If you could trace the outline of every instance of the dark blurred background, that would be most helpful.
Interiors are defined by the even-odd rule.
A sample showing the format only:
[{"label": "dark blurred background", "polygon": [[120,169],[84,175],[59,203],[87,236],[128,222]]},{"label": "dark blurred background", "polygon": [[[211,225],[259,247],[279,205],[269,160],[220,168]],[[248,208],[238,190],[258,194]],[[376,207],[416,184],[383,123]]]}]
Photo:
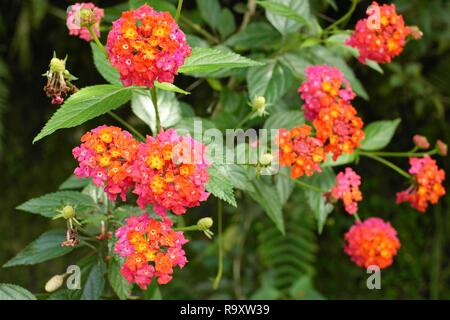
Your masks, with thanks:
[{"label": "dark blurred background", "polygon": [[[100,118],[74,129],[62,130],[33,145],[31,141],[55,110],[42,90],[45,83],[44,73],[55,49],[60,58],[69,53],[68,69],[80,79],[76,83],[78,87],[104,82],[96,71],[92,61],[90,47],[78,38],[69,36],[60,13],[74,1],[38,0],[1,1],[0,28],[0,265],[5,262],[51,226],[60,224],[41,217],[17,211],[15,207],[28,199],[54,191],[72,172],[75,164],[70,151],[78,143],[81,133],[101,123],[118,124],[109,118]],[[393,266],[382,272],[382,290],[367,291],[365,270],[355,267],[343,252],[343,234],[351,224],[350,219],[339,219],[338,214],[332,214],[322,235],[318,237],[319,249],[316,265],[315,287],[325,297],[331,299],[392,299],[450,299],[450,215],[447,196],[423,215],[404,205],[395,205],[395,193],[405,187],[402,179],[370,160],[362,159],[358,171],[364,179],[362,189],[365,199],[361,206],[361,217],[378,216],[391,221],[398,231],[402,246]],[[354,61],[350,64],[370,95],[370,102],[359,99],[355,103],[365,122],[400,117],[402,121],[389,150],[410,150],[412,137],[415,133],[425,135],[433,144],[437,138],[450,143],[448,120],[450,97],[450,1],[438,0],[402,0],[394,1],[409,25],[418,25],[425,35],[422,40],[408,43],[403,54],[392,63],[383,66],[384,76]],[[186,282],[180,281],[162,290],[163,296],[174,298],[249,297],[253,282],[240,292],[231,289],[215,294],[199,278],[206,274],[213,276],[215,265],[215,252],[206,247],[205,241],[193,242],[193,256],[202,253],[201,258],[193,259],[192,264],[180,273]],[[36,266],[0,269],[0,281],[18,284],[34,292],[42,292],[45,281],[55,273],[61,273],[74,257],[70,256]],[[336,1],[339,10],[335,10],[323,0],[312,6],[328,17],[338,18],[346,12],[350,1]],[[197,106],[208,89],[199,86],[188,99],[191,104]],[[363,16],[369,1],[362,1],[347,27],[352,27],[357,19]],[[259,267],[253,267],[250,256],[245,273],[251,279],[257,278]],[[224,280],[227,289],[227,279],[231,282],[233,266],[226,264]],[[94,1],[100,8],[115,5],[121,1]],[[231,9],[243,1],[222,0],[221,4]],[[439,158],[439,165],[449,172],[449,163]],[[185,1],[187,9],[195,9],[195,1]],[[408,167],[407,159],[395,161],[404,168]],[[119,113],[125,117],[129,114],[128,108],[121,108]],[[242,20],[242,15],[236,13],[236,21]],[[254,245],[250,236],[248,247]],[[320,20],[324,26],[330,22]]]}]

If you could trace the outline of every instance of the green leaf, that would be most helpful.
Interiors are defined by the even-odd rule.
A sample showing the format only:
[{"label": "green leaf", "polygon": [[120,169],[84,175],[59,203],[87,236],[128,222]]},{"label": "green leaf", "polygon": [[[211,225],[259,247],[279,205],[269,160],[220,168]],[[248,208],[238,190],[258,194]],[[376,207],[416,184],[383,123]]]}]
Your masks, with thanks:
[{"label": "green leaf", "polygon": [[13,258],[4,264],[3,267],[9,267],[21,265],[32,265],[56,258],[66,254],[72,251],[74,247],[61,247],[61,243],[66,240],[66,230],[50,230],[31,243],[20,252]]},{"label": "green leaf", "polygon": [[293,181],[290,177],[290,169],[285,167],[283,167],[279,169],[281,173],[284,173],[284,175],[277,175],[276,180],[276,186],[282,205],[284,205],[292,194],[295,185]]},{"label": "green leaf", "polygon": [[[189,133],[193,138],[197,135],[201,137],[204,132],[209,129],[216,128],[215,124],[211,120],[198,117],[187,117],[189,118],[184,118],[179,121],[174,127],[180,135],[185,135],[183,134]],[[196,123],[200,124],[196,127]]]},{"label": "green leaf", "polygon": [[305,121],[302,112],[298,110],[282,110],[272,114],[269,116],[264,125],[264,129],[278,129],[282,128],[291,129],[295,127],[299,127],[304,124]]},{"label": "green leaf", "polygon": [[285,229],[283,216],[282,211],[282,205],[280,197],[276,188],[272,185],[262,179],[253,182],[254,191],[248,193],[255,201],[259,203],[269,217],[274,223],[278,230],[283,234],[285,234]]},{"label": "green leaf", "polygon": [[383,149],[385,147],[389,144],[397,128],[401,121],[401,119],[396,119],[394,120],[384,120],[370,123],[366,126],[364,130],[365,134],[365,138],[361,143],[361,149],[364,150],[370,151]]},{"label": "green leaf", "polygon": [[132,290],[132,286],[120,273],[120,264],[115,257],[109,262],[108,275],[108,279],[111,286],[114,291],[121,300],[126,300],[131,294]]},{"label": "green leaf", "polygon": [[39,214],[45,217],[51,218],[56,214],[56,210],[61,209],[65,205],[71,205],[75,207],[77,211],[81,212],[84,211],[97,208],[96,203],[87,195],[74,191],[61,191],[59,192],[51,193],[40,197],[29,200],[22,204],[17,207],[16,209],[35,214]]},{"label": "green leaf", "polygon": [[155,82],[154,84],[155,88],[166,91],[170,92],[174,92],[183,94],[187,95],[191,93],[189,92],[188,92],[178,87],[171,83],[164,82],[160,83],[161,82]]},{"label": "green leaf", "polygon": [[102,257],[100,256],[95,264],[90,271],[89,275],[85,284],[83,290],[81,297],[81,300],[95,300],[99,299],[104,289],[105,283],[105,279],[104,275],[106,271],[106,267]]},{"label": "green leaf", "polygon": [[214,72],[224,68],[241,68],[262,65],[261,63],[239,55],[230,51],[222,51],[217,49],[205,48],[194,48],[191,55],[185,60],[185,64],[179,68],[178,72],[188,74],[198,74]]},{"label": "green leaf", "polygon": [[[304,189],[304,190],[308,204],[314,215],[317,221],[318,225],[318,232],[321,233],[323,229],[324,225],[329,214],[333,209],[333,205],[331,205],[323,195],[322,193],[308,189]],[[303,182],[324,190],[328,190],[335,185],[335,175],[332,169],[328,167],[323,169],[323,172],[319,173],[316,173],[310,177],[302,178]]]},{"label": "green leaf", "polygon": [[229,9],[225,8],[221,10],[219,17],[218,25],[217,28],[222,38],[225,38],[236,30],[236,26],[233,14],[232,13]]},{"label": "green leaf", "polygon": [[16,285],[3,283],[0,283],[0,300],[37,300],[37,298],[30,292],[26,289]]},{"label": "green leaf", "polygon": [[152,281],[145,292],[144,291],[144,296],[145,300],[160,300],[162,299],[160,289],[159,291],[159,286],[157,282],[158,281]]},{"label": "green leaf", "polygon": [[268,0],[266,1],[258,1],[257,3],[266,9],[266,17],[271,23],[281,34],[285,35],[289,33],[297,31],[301,26],[309,25],[308,18],[310,15],[309,0]]},{"label": "green leaf", "polygon": [[[160,119],[162,127],[169,127],[178,123],[182,119],[180,105],[178,101],[175,97],[175,94],[171,92],[157,90],[157,100]],[[133,93],[133,96],[131,106],[133,113],[149,126],[154,133],[156,130],[156,117],[155,110],[150,93],[147,91],[140,90]]]},{"label": "green leaf", "polygon": [[292,284],[292,286],[289,291],[290,296],[295,299],[310,300],[323,300],[324,298],[321,294],[314,289],[310,276],[305,275],[305,276],[300,277],[297,281]]},{"label": "green leaf", "polygon": [[281,39],[280,34],[269,24],[265,22],[252,22],[242,31],[231,36],[225,43],[226,45],[235,47],[239,50],[246,49],[252,49],[271,48],[275,46]]},{"label": "green leaf", "polygon": [[198,9],[199,9],[200,13],[200,14],[203,19],[211,28],[216,29],[218,28],[220,22],[221,8],[218,0],[196,0]]},{"label": "green leaf", "polygon": [[211,193],[218,198],[226,202],[235,207],[237,207],[236,200],[234,194],[233,186],[229,178],[220,171],[217,166],[212,165],[212,166],[208,168],[208,172],[209,178],[206,184],[206,190]]},{"label": "green leaf", "polygon": [[117,69],[113,67],[103,52],[95,43],[91,42],[91,47],[93,56],[94,64],[97,70],[102,76],[105,80],[112,84],[116,84],[120,85],[121,83],[120,77],[119,73]]},{"label": "green leaf", "polygon": [[87,121],[119,107],[127,102],[131,99],[131,95],[133,88],[129,87],[124,87],[117,85],[107,84],[109,85],[97,85],[84,88],[71,96],[54,114],[46,124],[39,134],[34,138],[33,143],[47,136],[60,129],[74,127],[79,125]]},{"label": "green leaf", "polygon": [[72,174],[72,175],[63,182],[58,188],[60,190],[80,189],[84,188],[85,187],[90,183],[91,179],[85,178],[81,178],[81,179],[76,176]]},{"label": "green leaf", "polygon": [[250,68],[247,74],[247,76],[249,95],[251,99],[258,96],[264,96],[267,103],[274,103],[282,97],[289,89],[293,80],[293,76],[291,70],[281,62],[274,61],[262,66]]}]

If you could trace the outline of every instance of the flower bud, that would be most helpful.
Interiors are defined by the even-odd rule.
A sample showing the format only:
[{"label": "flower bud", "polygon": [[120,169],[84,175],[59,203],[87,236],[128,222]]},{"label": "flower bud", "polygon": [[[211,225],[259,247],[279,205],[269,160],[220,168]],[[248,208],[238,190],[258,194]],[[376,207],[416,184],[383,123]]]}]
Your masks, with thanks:
[{"label": "flower bud", "polygon": [[67,219],[74,218],[75,216],[75,210],[72,206],[68,205],[66,205],[62,210],[61,212],[64,218]]},{"label": "flower bud", "polygon": [[262,155],[261,154],[259,161],[261,165],[266,166],[270,165],[273,159],[273,155],[270,153],[266,153]]},{"label": "flower bud", "polygon": [[210,229],[213,225],[213,219],[210,217],[204,217],[206,218],[201,218],[197,223],[197,228],[198,226],[199,230],[204,231]]},{"label": "flower bud", "polygon": [[418,147],[422,149],[428,149],[430,146],[430,144],[425,136],[419,135],[414,135],[413,138],[414,144]]},{"label": "flower bud", "polygon": [[81,9],[79,14],[80,16],[80,26],[85,27],[89,27],[96,23],[96,16],[93,10],[88,8],[84,8],[82,9]]},{"label": "flower bud", "polygon": [[436,145],[438,152],[439,155],[443,156],[447,156],[448,150],[448,146],[443,141],[439,140],[437,140]]},{"label": "flower bud", "polygon": [[250,105],[255,112],[256,112],[258,116],[263,116],[266,112],[265,113],[266,106],[266,102],[265,97],[261,96],[257,96],[251,103]]},{"label": "flower bud", "polygon": [[50,62],[50,70],[57,73],[62,73],[65,71],[65,67],[66,63],[65,60],[59,59],[57,57],[53,57]]},{"label": "flower bud", "polygon": [[412,39],[418,40],[422,38],[423,34],[423,32],[416,26],[408,26],[408,27],[410,31],[410,35],[414,38]]},{"label": "flower bud", "polygon": [[51,293],[57,290],[62,286],[64,282],[65,274],[61,274],[63,275],[56,275],[49,279],[45,286],[46,293],[47,292]]}]

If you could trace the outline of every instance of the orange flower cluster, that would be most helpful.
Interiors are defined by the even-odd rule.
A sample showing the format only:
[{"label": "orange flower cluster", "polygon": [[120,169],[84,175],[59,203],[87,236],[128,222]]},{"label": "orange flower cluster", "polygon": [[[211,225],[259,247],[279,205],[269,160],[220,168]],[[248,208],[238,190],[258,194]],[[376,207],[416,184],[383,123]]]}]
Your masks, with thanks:
[{"label": "orange flower cluster", "polygon": [[407,189],[397,193],[397,203],[408,202],[412,205],[411,206],[420,212],[425,212],[428,206],[428,202],[432,204],[436,204],[441,196],[445,195],[446,192],[442,184],[445,178],[445,172],[436,165],[436,161],[432,159],[429,155],[426,155],[422,158],[410,158],[411,167],[409,173],[413,175],[413,184]]},{"label": "orange flower cluster", "polygon": [[389,266],[393,263],[393,259],[400,247],[400,242],[397,236],[396,230],[388,223],[379,218],[369,218],[363,222],[358,222],[351,227],[349,231],[345,235],[345,251],[357,265],[366,268],[372,265],[376,265],[380,268],[385,268]]},{"label": "orange flower cluster", "polygon": [[318,116],[313,122],[316,129],[316,137],[324,143],[325,147],[325,152],[331,152],[333,155],[333,160],[335,160],[343,153],[350,154],[354,152],[355,148],[359,147],[361,141],[364,137],[363,126],[363,122],[361,118],[357,116],[357,112],[353,106],[340,99],[337,103],[333,103],[329,107],[321,109]]},{"label": "orange flower cluster", "polygon": [[74,156],[78,161],[80,165],[74,170],[75,175],[79,177],[92,178],[95,185],[99,187],[105,185],[105,191],[111,200],[115,200],[119,193],[124,201],[126,194],[133,185],[131,177],[131,165],[136,157],[138,148],[138,143],[130,133],[118,127],[102,125],[84,134],[81,139],[82,144],[78,147],[74,148],[72,152]]},{"label": "orange flower cluster", "polygon": [[280,164],[286,166],[291,166],[291,175],[294,179],[304,175],[311,176],[315,170],[316,171],[321,172],[320,164],[325,158],[325,154],[322,141],[311,136],[312,128],[306,124],[301,127],[297,127],[289,131],[283,128],[279,130],[279,134],[275,141],[280,148]]}]

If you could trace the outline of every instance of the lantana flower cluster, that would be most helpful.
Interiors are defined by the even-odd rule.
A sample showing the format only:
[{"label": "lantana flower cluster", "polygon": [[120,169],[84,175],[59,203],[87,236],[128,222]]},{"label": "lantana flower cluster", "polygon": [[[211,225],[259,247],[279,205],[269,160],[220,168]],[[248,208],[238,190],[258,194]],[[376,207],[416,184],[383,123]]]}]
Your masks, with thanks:
[{"label": "lantana flower cluster", "polygon": [[131,216],[125,220],[125,225],[116,230],[115,234],[118,239],[115,245],[114,251],[126,260],[121,267],[120,272],[128,282],[138,284],[142,289],[146,289],[148,285],[152,282],[153,278],[157,278],[158,284],[166,284],[172,279],[173,269],[178,266],[182,269],[187,262],[182,246],[188,242],[184,237],[182,232],[173,230],[171,220],[166,218],[161,221],[152,218],[146,213],[139,216]]},{"label": "lantana flower cluster", "polygon": [[205,190],[205,184],[209,178],[206,169],[208,164],[205,158],[205,147],[189,136],[182,137],[177,134],[173,128],[160,133],[156,138],[148,136],[146,142],[139,145],[137,157],[133,165],[133,179],[137,185],[134,191],[138,196],[137,204],[143,209],[148,204],[154,205],[154,211],[164,216],[166,208],[177,214],[182,214],[186,212],[186,208],[197,206],[208,198],[209,194]]},{"label": "lantana flower cluster", "polygon": [[347,167],[344,172],[340,172],[336,177],[336,184],[331,190],[330,194],[333,200],[337,200],[341,199],[343,201],[345,209],[349,214],[354,214],[358,211],[358,206],[357,202],[362,201],[362,195],[359,187],[361,183],[361,177],[354,171],[349,167]]},{"label": "lantana flower cluster", "polygon": [[323,142],[320,140],[311,136],[312,130],[311,126],[305,124],[288,131],[289,130],[283,128],[279,130],[279,136],[275,139],[280,148],[279,160],[281,165],[291,167],[291,176],[295,179],[304,175],[310,176],[315,172],[313,171],[321,172],[320,163],[324,160],[325,156]]},{"label": "lantana flower cluster", "polygon": [[346,44],[359,50],[358,60],[363,63],[366,63],[366,58],[380,63],[387,63],[391,62],[393,58],[399,55],[403,50],[407,36],[411,33],[410,28],[406,26],[403,17],[396,13],[396,9],[394,4],[384,4],[380,6],[377,2],[373,2],[370,7],[369,18],[359,20],[356,25],[355,29],[351,36],[346,42]]},{"label": "lantana flower cluster", "polygon": [[[306,125],[300,128],[295,128],[290,131],[281,128],[277,143],[280,148],[280,165],[291,166],[291,177],[298,178],[305,174],[310,175],[315,171],[320,171],[320,163],[326,160],[326,154],[331,153],[335,161],[342,153],[352,154],[364,137],[362,118],[358,117],[355,109],[350,103],[355,96],[349,83],[339,69],[325,65],[305,68],[307,79],[301,85],[298,90],[305,102],[303,108],[305,112],[305,117],[312,122],[313,127]],[[314,153],[311,152],[310,148],[314,148]]]},{"label": "lantana flower cluster", "polygon": [[445,174],[444,170],[438,168],[436,161],[432,159],[428,154],[423,157],[421,158],[410,158],[409,162],[411,166],[409,172],[413,177],[413,184],[407,189],[397,193],[397,203],[408,202],[412,205],[411,206],[420,212],[425,212],[429,204],[427,203],[436,204],[441,196],[445,195],[446,191],[442,184],[445,178]]},{"label": "lantana flower cluster", "polygon": [[355,223],[345,235],[345,251],[357,265],[366,268],[372,265],[375,265],[382,269],[388,267],[393,263],[393,259],[400,247],[400,242],[397,236],[396,230],[388,223],[379,218],[372,217],[362,222]]},{"label": "lantana flower cluster", "polygon": [[92,41],[93,38],[89,30],[92,26],[92,30],[98,38],[100,35],[100,24],[101,20],[104,16],[104,10],[95,6],[94,4],[89,2],[90,3],[76,3],[68,7],[67,11],[66,24],[70,35],[78,36],[80,38],[86,41]]},{"label": "lantana flower cluster", "polygon": [[126,86],[136,85],[152,88],[155,81],[164,82],[173,82],[178,69],[184,62],[185,58],[190,55],[191,49],[187,43],[185,35],[180,29],[175,21],[168,12],[158,12],[146,4],[137,9],[123,12],[121,18],[113,22],[113,29],[109,32],[106,47],[111,64],[118,69],[122,83]]},{"label": "lantana flower cluster", "polygon": [[138,149],[138,143],[129,132],[117,127],[103,125],[92,130],[83,135],[81,139],[82,144],[78,147],[74,148],[72,152],[74,156],[78,161],[79,165],[75,170],[75,175],[79,177],[92,178],[94,184],[99,187],[105,186],[105,191],[111,200],[115,200],[118,194],[124,200],[129,189],[133,187],[133,182],[131,176],[131,166],[136,157]]},{"label": "lantana flower cluster", "polygon": [[318,66],[307,67],[305,70],[307,81],[303,82],[298,89],[298,92],[304,101],[302,108],[304,111],[304,115],[307,120],[312,121],[316,119],[321,109],[328,107],[333,104],[338,103],[342,100],[348,103],[356,96],[351,87],[349,82],[338,68],[333,66]]}]

